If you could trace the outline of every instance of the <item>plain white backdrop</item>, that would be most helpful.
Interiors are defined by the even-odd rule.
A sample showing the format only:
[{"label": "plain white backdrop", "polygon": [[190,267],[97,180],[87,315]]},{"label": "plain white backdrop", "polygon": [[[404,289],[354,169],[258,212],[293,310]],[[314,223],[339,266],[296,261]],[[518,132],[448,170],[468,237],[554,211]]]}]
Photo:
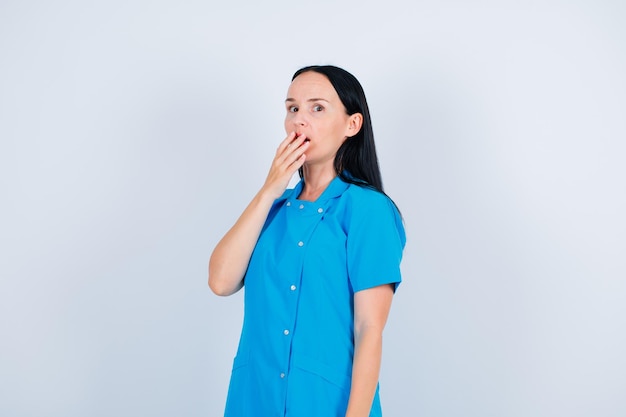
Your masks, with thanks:
[{"label": "plain white backdrop", "polygon": [[335,64],[352,72],[362,82],[370,104],[385,187],[403,211],[408,237],[403,266],[404,281],[396,295],[385,335],[381,393],[385,416],[466,417],[626,416],[626,226],[626,168],[626,6],[620,1],[384,1],[319,2],[113,1],[1,1],[0,8],[0,415],[10,417],[51,416],[221,416],[242,319],[242,293],[225,299],[212,295],[207,286],[207,262],[212,249],[261,185],[283,132],[284,99],[292,73],[305,64]]}]

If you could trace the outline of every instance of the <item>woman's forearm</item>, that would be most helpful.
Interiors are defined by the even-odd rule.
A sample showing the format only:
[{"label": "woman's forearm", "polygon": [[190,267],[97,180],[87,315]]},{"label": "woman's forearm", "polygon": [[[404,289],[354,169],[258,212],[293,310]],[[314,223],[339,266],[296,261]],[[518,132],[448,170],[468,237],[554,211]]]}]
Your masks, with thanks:
[{"label": "woman's forearm", "polygon": [[372,326],[361,329],[355,336],[355,352],[353,361],[352,378],[352,383],[346,417],[368,417],[371,409],[378,382],[382,353],[382,328]]},{"label": "woman's forearm", "polygon": [[243,287],[243,279],[251,256],[269,211],[275,198],[262,191],[257,194],[244,211],[235,224],[224,236],[216,246],[210,258],[209,265],[209,276],[208,280],[209,286],[215,294],[223,296],[231,295]]}]

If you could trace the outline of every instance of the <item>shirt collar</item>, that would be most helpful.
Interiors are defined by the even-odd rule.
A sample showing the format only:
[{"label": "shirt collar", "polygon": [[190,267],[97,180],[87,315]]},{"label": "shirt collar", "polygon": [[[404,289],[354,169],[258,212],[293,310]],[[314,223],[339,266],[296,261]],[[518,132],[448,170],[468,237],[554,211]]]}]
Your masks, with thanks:
[{"label": "shirt collar", "polygon": [[[322,202],[334,198],[339,197],[348,188],[350,184],[345,182],[337,175],[329,184],[315,202]],[[296,200],[302,191],[304,185],[304,181],[302,178],[293,189],[289,190],[285,193],[285,197],[289,200]]]}]

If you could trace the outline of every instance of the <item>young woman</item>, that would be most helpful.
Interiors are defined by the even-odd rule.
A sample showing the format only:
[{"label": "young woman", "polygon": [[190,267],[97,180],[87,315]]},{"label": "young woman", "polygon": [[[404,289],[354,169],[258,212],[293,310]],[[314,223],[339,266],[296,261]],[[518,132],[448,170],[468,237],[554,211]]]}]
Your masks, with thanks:
[{"label": "young woman", "polygon": [[[332,66],[310,66],[296,71],[287,93],[285,125],[287,137],[278,147],[266,181],[238,220],[216,246],[209,262],[209,287],[218,295],[229,296],[245,286],[244,324],[232,372],[225,413],[225,417],[368,417],[381,416],[378,383],[382,346],[382,336],[395,289],[401,280],[400,263],[406,238],[401,218],[396,206],[383,192],[370,117],[365,95],[359,81],[345,70]],[[292,189],[286,189],[293,174],[298,171],[302,180]]]}]

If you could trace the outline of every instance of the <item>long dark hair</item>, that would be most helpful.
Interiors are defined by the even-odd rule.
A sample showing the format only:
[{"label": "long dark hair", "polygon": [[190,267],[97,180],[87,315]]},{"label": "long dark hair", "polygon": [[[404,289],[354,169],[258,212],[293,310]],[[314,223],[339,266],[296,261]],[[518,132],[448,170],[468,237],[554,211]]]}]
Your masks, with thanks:
[{"label": "long dark hair", "polygon": [[[356,135],[345,140],[338,150],[334,160],[334,167],[337,174],[343,181],[361,186],[372,188],[384,194],[382,180],[376,152],[372,125],[368,106],[363,88],[357,79],[347,71],[338,67],[329,65],[319,66],[315,65],[301,68],[293,74],[292,81],[303,73],[311,71],[319,73],[326,76],[336,91],[345,108],[348,115],[359,113],[363,116],[362,127]],[[304,175],[301,167],[299,172],[301,179]]]}]

